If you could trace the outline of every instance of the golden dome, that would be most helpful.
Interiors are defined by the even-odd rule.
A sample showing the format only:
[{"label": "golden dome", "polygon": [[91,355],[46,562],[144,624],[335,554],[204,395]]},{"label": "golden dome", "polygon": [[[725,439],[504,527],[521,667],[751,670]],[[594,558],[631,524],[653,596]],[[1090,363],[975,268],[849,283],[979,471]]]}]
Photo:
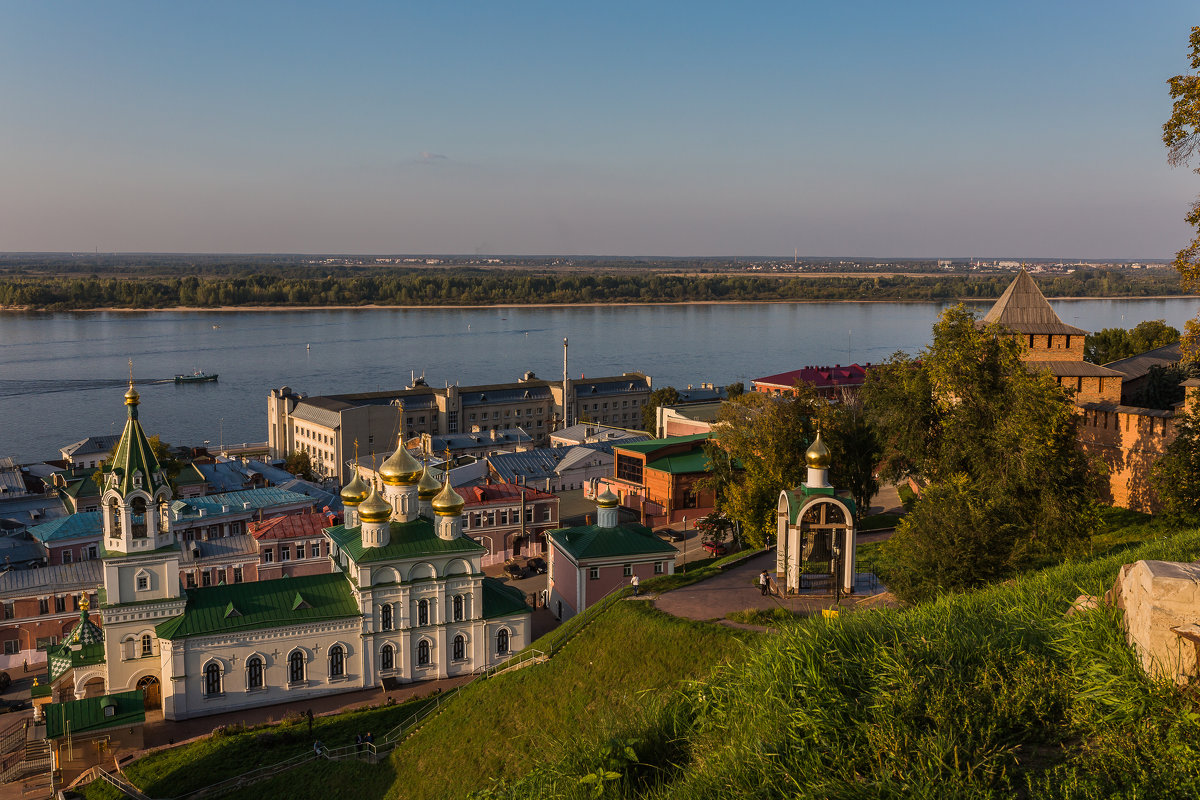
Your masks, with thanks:
[{"label": "golden dome", "polygon": [[830,467],[831,457],[830,451],[823,441],[819,431],[817,436],[807,451],[805,456],[808,467],[816,469],[827,469]]},{"label": "golden dome", "polygon": [[417,481],[422,469],[421,465],[409,452],[403,443],[403,438],[401,435],[397,450],[385,460],[379,468],[378,473],[385,484],[390,485],[411,485]]},{"label": "golden dome", "polygon": [[129,388],[124,396],[125,400],[125,404],[131,406],[139,404],[140,395],[134,388],[132,384],[130,384]]},{"label": "golden dome", "polygon": [[432,506],[436,514],[444,516],[455,516],[460,515],[465,504],[464,498],[455,491],[450,484],[447,471],[446,481],[438,494],[432,501]]},{"label": "golden dome", "polygon": [[432,475],[428,466],[424,466],[418,484],[418,496],[420,500],[430,500],[440,492],[441,484]]},{"label": "golden dome", "polygon": [[596,497],[596,503],[599,508],[615,508],[619,503],[619,497],[612,492],[610,488],[606,487],[605,491]]},{"label": "golden dome", "polygon": [[357,506],[368,496],[370,489],[367,483],[363,481],[356,468],[354,476],[350,482],[341,490],[340,494],[343,504]]},{"label": "golden dome", "polygon": [[391,518],[392,508],[379,494],[372,485],[369,494],[358,507],[358,515],[360,523],[373,523],[386,522]]}]

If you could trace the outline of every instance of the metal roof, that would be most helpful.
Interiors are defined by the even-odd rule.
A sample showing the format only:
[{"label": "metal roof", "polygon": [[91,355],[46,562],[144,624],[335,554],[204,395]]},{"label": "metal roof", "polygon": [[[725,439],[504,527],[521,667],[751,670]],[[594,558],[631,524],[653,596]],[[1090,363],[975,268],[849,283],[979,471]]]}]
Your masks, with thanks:
[{"label": "metal roof", "polygon": [[29,528],[29,534],[45,545],[68,540],[88,538],[98,538],[104,529],[100,511],[93,512],[81,512]]},{"label": "metal roof", "polygon": [[300,493],[276,487],[254,489],[210,495],[182,500],[177,500],[171,504],[173,520],[182,521],[201,519],[200,509],[204,510],[203,518],[213,518],[261,510],[266,511],[277,508],[300,505],[312,506],[313,502],[312,498]]},{"label": "metal roof", "polygon": [[60,593],[87,590],[95,590],[103,581],[103,563],[99,558],[67,564],[62,564],[36,569],[9,570],[0,574],[0,596],[24,596],[48,592]]},{"label": "metal roof", "polygon": [[1175,342],[1170,344],[1157,348],[1126,358],[1109,362],[1103,366],[1120,372],[1126,380],[1132,380],[1147,375],[1153,366],[1167,366],[1181,362],[1180,342]]},{"label": "metal roof", "polygon": [[60,453],[69,458],[78,453],[82,454],[99,453],[109,454],[120,440],[120,435],[110,434],[112,435],[91,436],[60,448]]},{"label": "metal roof", "polygon": [[46,722],[46,737],[52,739],[64,737],[69,722],[70,733],[74,735],[116,727],[124,727],[145,723],[144,695],[141,689],[127,692],[93,697],[59,703],[51,703],[44,707]]},{"label": "metal roof", "polygon": [[1121,377],[1123,373],[1110,368],[1082,361],[1027,361],[1026,365],[1028,369],[1046,371],[1057,377]]},{"label": "metal roof", "polygon": [[537,448],[517,453],[500,453],[487,456],[488,465],[505,482],[516,483],[522,477],[529,479],[552,477],[557,474],[558,466],[568,452],[568,448]]},{"label": "metal roof", "polygon": [[422,558],[433,555],[442,555],[452,553],[481,554],[487,551],[484,546],[464,536],[449,540],[443,540],[434,533],[432,521],[419,517],[411,522],[403,523],[394,521],[390,523],[389,544],[383,547],[363,547],[361,537],[361,528],[357,526],[347,529],[343,524],[327,529],[327,535],[356,563],[364,563]]},{"label": "metal roof", "polygon": [[205,540],[184,542],[180,559],[181,564],[191,565],[247,556],[257,557],[258,547],[255,537],[247,534]]},{"label": "metal roof", "polygon": [[627,556],[659,554],[670,555],[673,559],[678,553],[675,547],[654,535],[649,528],[637,523],[625,523],[612,528],[589,525],[552,530],[546,534],[578,563],[585,559],[603,559]]},{"label": "metal roof", "polygon": [[520,590],[510,586],[495,578],[485,576],[482,580],[482,618],[489,619],[516,614],[533,613],[525,601],[525,594]]}]

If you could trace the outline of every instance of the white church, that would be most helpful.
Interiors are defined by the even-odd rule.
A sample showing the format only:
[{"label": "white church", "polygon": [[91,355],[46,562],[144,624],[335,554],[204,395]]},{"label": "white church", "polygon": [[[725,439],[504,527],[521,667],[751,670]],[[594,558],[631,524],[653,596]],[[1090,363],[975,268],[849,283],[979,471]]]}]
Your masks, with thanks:
[{"label": "white church", "polygon": [[[129,419],[102,480],[103,538],[103,582],[97,610],[81,604],[81,623],[48,654],[51,697],[55,702],[142,689],[148,707],[162,706],[165,719],[176,720],[381,686],[385,682],[407,683],[472,673],[502,662],[530,642],[530,612],[521,593],[482,575],[481,560],[487,549],[462,534],[463,500],[447,482],[439,485],[402,445],[378,470],[383,494],[356,475],[341,492],[345,508],[344,524],[324,530],[334,568],[332,573],[189,589],[181,588],[179,576],[180,546],[171,529],[172,490],[138,421],[139,396],[131,383],[125,398]],[[91,621],[98,612],[102,627]]]}]

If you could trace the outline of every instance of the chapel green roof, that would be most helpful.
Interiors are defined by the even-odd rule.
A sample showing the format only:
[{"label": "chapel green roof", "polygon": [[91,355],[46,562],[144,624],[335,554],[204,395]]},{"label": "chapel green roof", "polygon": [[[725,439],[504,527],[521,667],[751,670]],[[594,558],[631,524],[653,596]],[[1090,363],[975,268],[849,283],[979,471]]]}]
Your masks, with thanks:
[{"label": "chapel green roof", "polygon": [[[167,480],[138,420],[137,406],[140,399],[132,386],[126,396],[128,417],[124,430],[105,471],[106,475],[114,473],[117,477],[116,489],[124,496],[138,488],[152,495],[157,489],[167,485]],[[140,473],[142,478],[141,486],[137,486],[135,478]]]},{"label": "chapel green roof", "polygon": [[624,523],[612,528],[590,525],[551,530],[546,535],[577,561],[587,559],[659,554],[675,556],[678,552],[675,547],[654,535],[649,528],[638,523]]},{"label": "chapel green roof", "polygon": [[612,443],[615,449],[646,454],[647,459],[656,452],[665,448],[687,443],[699,443],[716,437],[713,433],[697,434],[659,439],[647,440],[626,444],[617,441]]},{"label": "chapel green roof", "polygon": [[171,640],[221,633],[281,627],[356,616],[360,613],[349,583],[344,574],[337,572],[325,574],[187,589],[187,603],[183,614],[159,624],[155,630],[159,638]]},{"label": "chapel green roof", "polygon": [[389,544],[383,547],[363,547],[360,526],[348,528],[342,525],[326,529],[326,533],[348,557],[357,564],[418,558],[427,556],[457,553],[468,554],[478,554],[486,552],[486,547],[463,535],[450,540],[439,539],[430,520],[420,517],[414,521],[405,523],[392,521],[390,525]]},{"label": "chapel green roof", "polygon": [[[121,726],[143,724],[145,720],[144,699],[142,689],[127,692],[93,697],[59,703],[51,703],[44,706],[46,722],[46,738],[55,739],[66,735],[69,720],[71,735]],[[106,709],[112,710],[106,715]]]},{"label": "chapel green roof", "polygon": [[512,587],[497,579],[485,576],[482,581],[482,616],[487,619],[524,613],[533,613],[525,601],[525,594],[520,590]]},{"label": "chapel green roof", "polygon": [[673,474],[683,474],[705,472],[710,469],[711,463],[707,454],[701,448],[681,454],[665,456],[646,463],[645,468]]},{"label": "chapel green roof", "polygon": [[80,620],[72,630],[63,640],[62,644],[78,644],[83,645],[102,644],[104,640],[101,628],[90,620],[89,613],[85,608],[80,610]]},{"label": "chapel green roof", "polygon": [[51,683],[57,680],[71,670],[77,667],[100,664],[105,662],[104,646],[102,642],[84,645],[76,650],[73,646],[65,643],[53,646],[47,649],[49,679]]}]

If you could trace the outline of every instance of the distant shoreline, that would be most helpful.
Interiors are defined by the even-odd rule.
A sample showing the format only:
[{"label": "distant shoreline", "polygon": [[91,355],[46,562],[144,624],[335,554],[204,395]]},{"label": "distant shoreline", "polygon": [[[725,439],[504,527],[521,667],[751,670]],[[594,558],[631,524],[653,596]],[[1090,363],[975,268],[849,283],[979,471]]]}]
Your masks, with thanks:
[{"label": "distant shoreline", "polygon": [[[0,313],[121,313],[188,312],[223,313],[242,312],[277,312],[351,310],[465,310],[519,308],[588,308],[621,307],[741,305],[764,304],[853,303],[893,304],[976,303],[994,303],[997,298],[915,299],[813,299],[743,300],[718,300],[568,303],[514,303],[475,305],[451,305],[447,304],[413,305],[374,304],[358,305],[257,305],[212,307],[194,306],[179,306],[155,308],[103,307],[50,310],[27,307],[0,307]],[[1125,300],[1164,300],[1193,298],[1200,302],[1200,295],[1175,294],[1171,295],[1128,295],[1048,297],[1049,301]]]}]

